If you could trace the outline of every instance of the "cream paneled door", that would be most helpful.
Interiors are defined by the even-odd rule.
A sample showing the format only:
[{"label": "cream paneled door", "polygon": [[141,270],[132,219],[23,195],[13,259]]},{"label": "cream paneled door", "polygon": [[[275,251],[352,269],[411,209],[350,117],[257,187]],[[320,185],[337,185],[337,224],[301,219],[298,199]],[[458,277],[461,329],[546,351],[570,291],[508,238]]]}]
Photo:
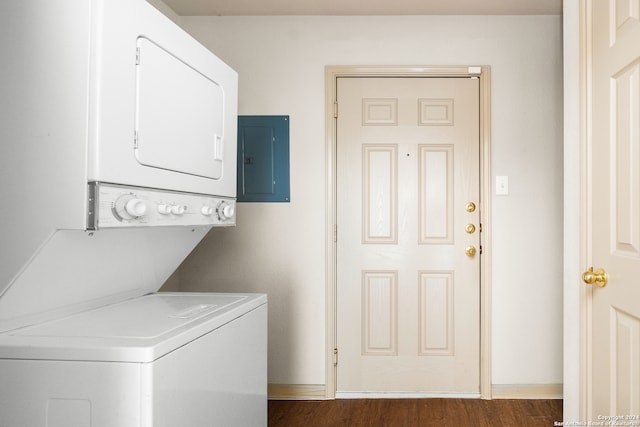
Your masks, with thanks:
[{"label": "cream paneled door", "polygon": [[[590,264],[596,271],[601,268],[608,274],[608,284],[603,288],[593,284],[590,294],[591,310],[591,334],[588,353],[592,358],[589,415],[593,421],[599,421],[608,416],[640,416],[640,119],[640,3],[636,0],[598,0],[586,3],[592,4],[592,73],[591,134],[589,194]],[[593,281],[600,277],[588,273],[585,281]],[[617,420],[638,424],[639,418],[623,419]]]},{"label": "cream paneled door", "polygon": [[338,113],[337,124],[337,340],[338,344],[337,393],[388,392],[438,394],[479,392],[479,259],[480,255],[479,192],[479,80],[475,78],[339,78],[337,86]]}]

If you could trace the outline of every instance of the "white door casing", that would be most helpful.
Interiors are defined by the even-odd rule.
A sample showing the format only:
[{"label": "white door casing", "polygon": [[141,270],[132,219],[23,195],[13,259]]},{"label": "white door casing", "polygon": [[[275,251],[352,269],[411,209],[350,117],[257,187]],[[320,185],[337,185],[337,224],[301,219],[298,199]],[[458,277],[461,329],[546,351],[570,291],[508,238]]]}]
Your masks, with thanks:
[{"label": "white door casing", "polygon": [[336,125],[337,109],[336,96],[337,78],[342,77],[363,77],[367,76],[380,77],[462,77],[477,76],[480,80],[480,170],[481,180],[480,197],[482,201],[481,222],[484,228],[482,237],[484,252],[481,259],[480,308],[480,394],[482,398],[491,398],[491,179],[491,147],[490,68],[485,66],[479,67],[371,66],[328,66],[325,73],[326,127],[327,206],[326,223],[326,246],[327,254],[326,275],[327,279],[326,312],[326,362],[325,397],[336,398],[336,366],[338,359],[336,340],[336,171]]},{"label": "white door casing", "polygon": [[[465,256],[465,247],[473,245],[479,250],[480,211],[464,212],[464,203],[474,201],[480,209],[479,160],[481,133],[479,127],[479,78],[414,79],[341,79],[339,90],[338,180],[344,180],[337,188],[338,224],[338,335],[340,354],[338,389],[342,391],[402,391],[430,393],[477,393],[479,389],[479,271],[480,255]],[[476,226],[475,232],[464,231],[467,224]],[[483,310],[483,332],[488,323]],[[483,375],[487,372],[485,356],[482,367]],[[489,398],[483,386],[482,395]],[[401,85],[403,94],[396,93]]]},{"label": "white door casing", "polygon": [[608,284],[603,288],[594,283],[586,291],[586,305],[583,329],[586,333],[582,350],[586,393],[582,413],[590,421],[606,421],[617,416],[624,417],[618,421],[640,423],[640,357],[640,288],[637,277],[640,270],[640,9],[637,1],[593,0],[586,3],[585,15],[587,72],[585,129],[586,137],[585,191],[582,202],[586,213],[582,249],[586,262],[585,269],[592,267],[596,273],[601,267],[608,275]]}]

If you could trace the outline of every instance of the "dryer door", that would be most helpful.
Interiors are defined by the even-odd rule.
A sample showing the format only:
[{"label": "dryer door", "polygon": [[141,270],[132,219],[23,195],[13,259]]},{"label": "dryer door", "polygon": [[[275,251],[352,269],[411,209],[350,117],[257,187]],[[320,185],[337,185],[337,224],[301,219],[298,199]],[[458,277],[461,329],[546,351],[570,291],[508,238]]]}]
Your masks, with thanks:
[{"label": "dryer door", "polygon": [[224,93],[220,84],[212,80],[191,66],[147,38],[139,37],[137,41],[138,49],[136,80],[136,121],[135,125],[136,139],[134,148],[137,161],[145,166],[194,175],[217,180],[221,178],[223,162],[224,104]]}]

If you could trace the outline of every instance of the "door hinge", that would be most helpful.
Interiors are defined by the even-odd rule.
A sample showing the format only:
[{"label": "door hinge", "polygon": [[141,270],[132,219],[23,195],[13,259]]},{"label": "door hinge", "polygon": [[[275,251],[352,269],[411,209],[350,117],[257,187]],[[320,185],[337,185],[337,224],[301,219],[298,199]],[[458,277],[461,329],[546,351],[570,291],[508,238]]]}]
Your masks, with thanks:
[{"label": "door hinge", "polygon": [[333,236],[333,240],[335,244],[336,243],[338,238],[338,228],[337,224],[334,224]]},{"label": "door hinge", "polygon": [[140,48],[138,48],[140,47],[136,48],[136,65],[140,65]]},{"label": "door hinge", "polygon": [[479,247],[479,254],[482,254],[483,252],[483,248],[481,244]]},{"label": "door hinge", "polygon": [[338,103],[336,102],[334,102],[334,118],[338,119]]},{"label": "door hinge", "polygon": [[134,131],[134,150],[137,150],[138,148],[138,132],[136,131]]},{"label": "door hinge", "polygon": [[333,365],[336,366],[338,365],[338,350],[339,349],[335,348],[333,350]]}]

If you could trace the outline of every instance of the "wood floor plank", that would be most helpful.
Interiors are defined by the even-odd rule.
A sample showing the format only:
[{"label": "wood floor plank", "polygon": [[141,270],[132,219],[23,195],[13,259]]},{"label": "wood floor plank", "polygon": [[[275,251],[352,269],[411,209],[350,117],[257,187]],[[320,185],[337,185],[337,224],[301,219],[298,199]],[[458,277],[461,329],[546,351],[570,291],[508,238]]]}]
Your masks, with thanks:
[{"label": "wood floor plank", "polygon": [[445,399],[435,398],[431,399],[343,399],[324,401],[269,401],[269,427],[398,427],[468,427],[552,427],[555,421],[562,421],[562,400],[509,400]]}]

